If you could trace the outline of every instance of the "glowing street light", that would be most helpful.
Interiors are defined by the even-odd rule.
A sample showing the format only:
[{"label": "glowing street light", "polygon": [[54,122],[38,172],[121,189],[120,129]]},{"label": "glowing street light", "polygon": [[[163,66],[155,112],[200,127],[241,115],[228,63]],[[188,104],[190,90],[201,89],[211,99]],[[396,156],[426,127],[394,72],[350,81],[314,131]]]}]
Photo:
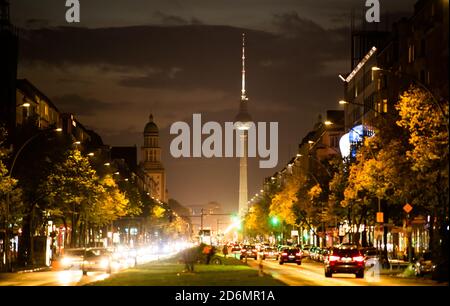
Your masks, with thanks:
[{"label": "glowing street light", "polygon": [[56,128],[55,131],[57,132],[61,132],[64,130],[61,128]]},{"label": "glowing street light", "polygon": [[323,123],[327,126],[333,125],[333,122],[329,121],[331,120],[327,120]]},{"label": "glowing street light", "polygon": [[344,100],[340,100],[339,103],[340,105],[344,105],[349,103],[348,102]]}]

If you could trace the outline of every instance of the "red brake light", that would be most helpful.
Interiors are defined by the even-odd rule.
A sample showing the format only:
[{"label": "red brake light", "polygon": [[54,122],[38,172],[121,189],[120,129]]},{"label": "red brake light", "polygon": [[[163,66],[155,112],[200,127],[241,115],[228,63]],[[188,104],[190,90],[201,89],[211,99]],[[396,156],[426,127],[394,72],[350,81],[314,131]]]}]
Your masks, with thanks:
[{"label": "red brake light", "polygon": [[340,257],[339,256],[335,256],[331,255],[330,257],[329,255],[329,261],[336,261],[340,259]]},{"label": "red brake light", "polygon": [[297,255],[295,256],[301,256],[301,253],[299,252],[295,254]]},{"label": "red brake light", "polygon": [[359,262],[363,262],[364,261],[364,257],[362,256],[356,256],[358,257],[353,257],[353,260]]},{"label": "red brake light", "polygon": [[289,255],[285,252],[284,252],[280,255],[285,256]]}]

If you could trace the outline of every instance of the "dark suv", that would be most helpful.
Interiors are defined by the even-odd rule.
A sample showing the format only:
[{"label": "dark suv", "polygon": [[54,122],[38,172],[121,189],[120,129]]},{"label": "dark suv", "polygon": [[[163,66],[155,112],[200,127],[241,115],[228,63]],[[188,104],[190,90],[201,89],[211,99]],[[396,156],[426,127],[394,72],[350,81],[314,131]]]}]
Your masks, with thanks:
[{"label": "dark suv", "polygon": [[279,259],[279,264],[281,265],[284,263],[293,262],[291,263],[296,263],[301,266],[302,253],[300,249],[298,248],[293,247],[289,247],[287,248],[283,248],[280,250]]},{"label": "dark suv", "polygon": [[325,277],[332,277],[332,273],[346,273],[355,274],[357,278],[364,278],[364,266],[365,259],[363,255],[360,251],[356,246],[346,246],[342,247],[332,248],[325,261]]}]

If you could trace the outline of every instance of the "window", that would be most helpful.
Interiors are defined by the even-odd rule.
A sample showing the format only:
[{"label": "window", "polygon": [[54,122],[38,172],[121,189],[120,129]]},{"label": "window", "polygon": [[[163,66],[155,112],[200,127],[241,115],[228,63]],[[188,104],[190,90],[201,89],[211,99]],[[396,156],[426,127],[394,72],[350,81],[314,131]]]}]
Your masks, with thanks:
[{"label": "window", "polygon": [[415,58],[415,49],[414,44],[410,44],[408,48],[408,63],[410,63],[414,62]]}]

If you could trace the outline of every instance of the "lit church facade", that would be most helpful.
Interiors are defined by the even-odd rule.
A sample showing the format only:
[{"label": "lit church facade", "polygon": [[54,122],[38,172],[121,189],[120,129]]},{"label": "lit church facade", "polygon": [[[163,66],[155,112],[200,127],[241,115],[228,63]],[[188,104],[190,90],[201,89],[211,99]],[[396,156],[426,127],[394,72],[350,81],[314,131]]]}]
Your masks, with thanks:
[{"label": "lit church facade", "polygon": [[166,177],[164,168],[161,161],[161,149],[159,141],[159,131],[158,127],[153,120],[153,115],[150,115],[149,121],[144,128],[144,143],[141,149],[141,161],[138,168],[139,175],[143,181],[142,184],[143,189],[150,194],[150,196],[163,202],[167,202],[168,198],[166,186]]}]

